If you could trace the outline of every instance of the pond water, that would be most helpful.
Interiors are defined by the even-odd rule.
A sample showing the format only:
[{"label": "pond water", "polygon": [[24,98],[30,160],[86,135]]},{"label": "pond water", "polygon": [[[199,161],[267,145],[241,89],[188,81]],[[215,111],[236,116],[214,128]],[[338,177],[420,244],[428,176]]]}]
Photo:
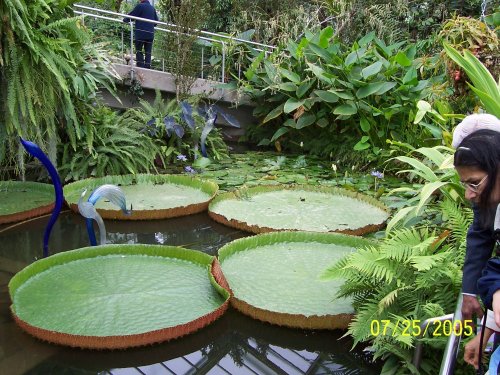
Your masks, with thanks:
[{"label": "pond water", "polygon": [[[11,277],[18,271],[41,256],[43,234],[48,216],[17,225],[0,225],[0,374],[110,374],[114,375],[165,374],[356,374],[376,374],[381,371],[361,349],[350,351],[353,342],[347,338],[341,338],[343,331],[308,331],[274,326],[251,319],[230,308],[224,316],[211,325],[191,335],[165,343],[141,348],[118,351],[94,351],[68,348],[43,342],[28,335],[15,325],[9,311],[10,302],[7,285]],[[249,234],[215,223],[205,213],[186,217],[157,221],[133,222],[105,221],[110,243],[140,243],[174,245],[203,251],[214,256],[223,244]],[[65,212],[60,217],[53,231],[49,248],[52,253],[88,246],[88,240],[83,219],[70,212]]]}]

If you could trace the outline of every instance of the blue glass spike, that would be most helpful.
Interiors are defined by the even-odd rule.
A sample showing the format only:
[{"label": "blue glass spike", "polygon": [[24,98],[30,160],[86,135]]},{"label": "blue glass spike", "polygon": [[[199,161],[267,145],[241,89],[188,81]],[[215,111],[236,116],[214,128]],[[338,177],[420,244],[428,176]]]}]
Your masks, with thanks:
[{"label": "blue glass spike", "polygon": [[40,148],[39,146],[32,142],[20,138],[20,142],[28,153],[39,160],[47,170],[51,178],[54,188],[55,196],[56,200],[54,209],[52,213],[48,224],[45,230],[43,242],[43,257],[47,257],[49,254],[48,249],[48,245],[51,231],[60,213],[64,199],[62,186],[58,172],[50,160]]}]

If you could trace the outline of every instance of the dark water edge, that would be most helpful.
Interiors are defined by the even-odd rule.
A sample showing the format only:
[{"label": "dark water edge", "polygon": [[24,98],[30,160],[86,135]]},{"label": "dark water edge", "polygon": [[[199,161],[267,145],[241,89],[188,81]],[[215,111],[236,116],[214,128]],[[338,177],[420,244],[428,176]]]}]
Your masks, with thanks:
[{"label": "dark water edge", "polygon": [[[111,374],[115,375],[158,374],[365,374],[376,374],[380,372],[380,367],[372,363],[369,355],[361,350],[351,351],[352,339],[342,338],[344,331],[311,331],[285,328],[256,321],[232,309],[213,324],[195,333],[173,341],[146,347],[117,351],[94,351],[69,348],[46,343],[31,337],[16,326],[10,316],[7,285],[11,277],[26,265],[41,257],[43,233],[48,216],[15,226],[0,225],[0,374]],[[218,249],[226,243],[250,234],[217,224],[205,213],[181,218],[157,221],[132,222],[106,221],[108,240],[113,243],[146,243],[182,246],[215,255]],[[71,212],[62,214],[54,229],[49,247],[52,253],[88,246],[88,239],[83,219]]]}]

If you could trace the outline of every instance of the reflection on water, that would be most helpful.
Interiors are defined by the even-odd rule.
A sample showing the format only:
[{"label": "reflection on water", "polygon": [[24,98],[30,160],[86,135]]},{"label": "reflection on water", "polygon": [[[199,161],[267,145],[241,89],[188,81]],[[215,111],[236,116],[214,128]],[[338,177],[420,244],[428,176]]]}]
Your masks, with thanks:
[{"label": "reflection on water", "polygon": [[[274,326],[251,319],[231,309],[213,324],[191,335],[169,342],[148,347],[118,351],[96,351],[73,349],[45,343],[26,334],[15,325],[10,315],[7,285],[13,274],[41,256],[43,233],[48,218],[42,218],[14,227],[0,226],[0,374],[110,374],[114,375],[165,374],[374,374],[379,372],[366,354],[360,351],[350,352],[352,341],[339,338],[344,333],[339,331],[307,331]],[[175,245],[199,250],[215,255],[217,250],[226,243],[247,234],[215,223],[205,213],[186,217],[159,221],[134,222],[106,221],[109,243],[141,243]],[[88,239],[83,218],[68,212],[60,216],[51,237],[50,248],[51,253],[88,246]]]}]

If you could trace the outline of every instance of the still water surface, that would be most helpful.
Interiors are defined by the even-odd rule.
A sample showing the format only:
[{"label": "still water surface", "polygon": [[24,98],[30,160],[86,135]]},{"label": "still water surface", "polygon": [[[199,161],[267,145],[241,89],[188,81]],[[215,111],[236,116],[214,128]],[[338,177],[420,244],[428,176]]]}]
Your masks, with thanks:
[{"label": "still water surface", "polygon": [[[342,337],[343,331],[308,331],[274,326],[251,319],[230,308],[224,316],[211,325],[191,335],[169,342],[148,347],[118,351],[93,351],[68,348],[45,343],[26,334],[15,325],[10,315],[7,285],[11,277],[18,271],[41,256],[43,233],[49,217],[44,217],[16,226],[0,226],[0,374],[105,374],[110,375],[217,374],[344,374],[376,374],[380,371],[361,350],[351,351],[352,341]],[[228,242],[249,234],[215,223],[204,213],[185,217],[166,220],[141,222],[107,221],[108,241],[112,243],[140,243],[182,246],[215,255],[218,249]],[[53,230],[49,247],[52,254],[89,245],[83,219],[71,212],[64,212]]]}]

